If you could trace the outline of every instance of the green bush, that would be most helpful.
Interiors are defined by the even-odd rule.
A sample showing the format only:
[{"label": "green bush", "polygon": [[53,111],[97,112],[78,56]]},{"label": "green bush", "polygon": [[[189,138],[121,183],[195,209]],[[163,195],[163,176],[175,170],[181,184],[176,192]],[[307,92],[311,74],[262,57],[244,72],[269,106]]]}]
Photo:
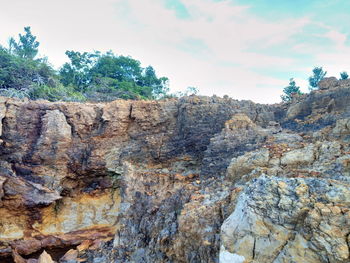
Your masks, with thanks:
[{"label": "green bush", "polygon": [[32,88],[30,94],[30,98],[35,100],[38,99],[44,99],[50,101],[77,101],[82,102],[86,101],[86,98],[82,93],[75,91],[74,87],[70,86],[64,86],[60,84],[58,86],[52,87],[46,85],[36,86]]},{"label": "green bush", "polygon": [[[73,85],[76,90],[83,92],[89,100],[96,101],[120,98],[127,99],[152,99],[161,97],[169,91],[167,85],[168,79],[165,77],[158,78],[153,67],[149,66],[143,69],[140,62],[130,57],[118,56],[110,52],[103,54],[99,52],[92,53],[71,51],[65,52],[71,61],[64,64],[60,71],[60,79],[62,84],[67,85]],[[108,95],[103,95],[106,91]]]},{"label": "green bush", "polygon": [[85,89],[87,90],[84,93],[84,94],[88,101],[99,102],[106,101],[110,101],[118,99],[130,99],[134,100],[143,99],[149,99],[152,95],[152,88],[148,87],[142,87],[135,84],[135,83],[124,81],[121,82],[117,80],[108,78],[104,78],[102,81],[101,78],[98,84],[91,85]]},{"label": "green bush", "polygon": [[313,90],[318,88],[318,83],[326,76],[327,72],[328,71],[324,71],[322,67],[315,67],[313,70],[313,75],[309,77],[309,90]]},{"label": "green bush", "polygon": [[341,79],[342,80],[348,79],[349,76],[347,72],[343,71],[345,72],[342,72],[340,73]]},{"label": "green bush", "polygon": [[11,98],[17,98],[21,99],[28,98],[29,100],[30,96],[30,90],[28,89],[18,89],[10,88],[8,89],[0,88],[0,96],[10,97]]},{"label": "green bush", "polygon": [[29,60],[21,58],[11,54],[5,49],[1,47],[0,50],[0,89],[28,89],[33,83],[38,82],[43,82],[47,81],[48,77],[47,75],[43,75],[41,74],[49,72],[43,68],[45,67],[39,62],[33,60]]},{"label": "green bush", "polygon": [[283,89],[283,91],[284,95],[281,95],[281,97],[282,101],[287,102],[292,100],[295,95],[302,95],[302,92],[300,91],[300,87],[296,86],[296,83],[293,78],[291,78],[288,86]]},{"label": "green bush", "polygon": [[165,77],[158,78],[153,67],[149,66],[145,68],[142,67],[140,62],[128,56],[118,56],[110,52],[103,54],[97,51],[93,53],[70,51],[65,52],[71,62],[64,64],[57,73],[49,64],[46,58],[37,58],[39,43],[31,32],[30,27],[24,27],[25,34],[19,34],[18,40],[10,38],[8,49],[0,46],[0,95],[5,96],[12,97],[36,99],[43,99],[51,101],[56,101],[60,100],[69,101],[111,101],[119,98],[126,99],[153,99],[163,97],[168,91],[168,79]]}]

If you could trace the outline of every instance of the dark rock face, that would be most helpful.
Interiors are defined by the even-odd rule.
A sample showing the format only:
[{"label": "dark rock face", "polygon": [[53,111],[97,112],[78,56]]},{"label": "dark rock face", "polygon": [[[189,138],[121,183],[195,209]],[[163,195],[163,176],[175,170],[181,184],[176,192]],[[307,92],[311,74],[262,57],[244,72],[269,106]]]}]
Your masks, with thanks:
[{"label": "dark rock face", "polygon": [[337,78],[333,77],[327,77],[329,78],[325,78],[321,80],[318,84],[320,90],[327,90],[331,88],[336,88],[338,86],[339,82]]},{"label": "dark rock face", "polygon": [[[349,117],[350,107],[348,102],[348,98],[350,95],[349,87],[344,85],[344,84],[334,89],[311,92],[308,96],[290,105],[286,111],[285,119],[281,121],[283,128],[299,131],[303,131],[318,130],[327,126],[334,124],[337,118],[340,118],[339,113],[343,117]],[[343,80],[338,82],[343,83]]]},{"label": "dark rock face", "polygon": [[[346,183],[349,169],[346,164],[349,138],[350,85],[343,81],[331,82],[326,88],[296,99],[291,104],[277,105],[261,105],[250,102],[214,97],[188,97],[163,101],[116,101],[104,104],[26,102],[3,98],[0,104],[0,113],[2,120],[0,158],[2,168],[0,175],[0,256],[8,256],[15,250],[18,258],[44,249],[66,247],[70,249],[62,260],[79,260],[83,258],[90,262],[220,262],[236,262],[225,258],[239,260],[243,258],[252,262],[263,262],[264,254],[258,251],[244,250],[234,236],[246,235],[244,224],[236,227],[237,232],[231,232],[232,224],[222,222],[232,214],[238,215],[236,203],[248,202],[249,206],[268,211],[268,202],[254,194],[256,188],[266,196],[267,188],[257,188],[253,185],[261,181],[271,181],[271,191],[281,191],[278,182],[303,175],[314,179],[301,182],[309,187],[332,179]],[[342,251],[330,250],[316,258],[311,254],[304,258],[308,262],[346,262],[346,247]],[[290,262],[288,257],[296,247],[290,246],[290,250],[279,248],[267,247],[266,253],[274,253],[280,262]],[[289,222],[279,221],[280,228],[286,228],[288,236],[296,233],[288,230],[299,222],[299,213]],[[245,244],[263,237],[257,229]],[[274,204],[271,212],[278,214],[280,208]],[[286,194],[286,204],[295,197]],[[339,199],[344,208],[349,206],[343,199]],[[279,235],[272,228],[270,236]],[[340,224],[341,232],[347,224]],[[260,215],[267,219],[273,215]],[[315,253],[324,246],[318,245]],[[251,213],[249,219],[258,217]]]},{"label": "dark rock face", "polygon": [[215,175],[217,177],[222,176],[226,174],[226,170],[232,158],[241,155],[246,152],[259,148],[267,138],[269,132],[256,125],[247,115],[241,113],[235,115],[225,123],[225,126],[220,133],[216,134],[211,140],[209,145],[205,152],[201,167],[201,178],[205,181],[206,177]]}]

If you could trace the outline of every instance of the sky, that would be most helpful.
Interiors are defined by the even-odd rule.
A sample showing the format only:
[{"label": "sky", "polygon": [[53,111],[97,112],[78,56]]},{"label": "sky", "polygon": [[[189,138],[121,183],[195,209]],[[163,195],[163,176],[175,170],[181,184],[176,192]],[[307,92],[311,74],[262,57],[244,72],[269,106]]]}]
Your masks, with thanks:
[{"label": "sky", "polygon": [[23,32],[24,26],[31,26],[32,31],[40,43],[39,51],[41,56],[47,56],[51,64],[58,69],[67,59],[64,53],[68,50],[91,52],[97,50],[104,52],[111,50],[118,55],[128,55],[140,61],[144,67],[151,65],[155,68],[158,76],[167,76],[170,80],[169,84],[172,92],[184,90],[188,87],[196,87],[201,95],[227,95],[236,99],[246,99],[261,103],[278,103],[284,87],[288,85],[290,78],[294,78],[303,91],[308,91],[308,79],[314,66],[321,66],[328,72],[327,76],[338,76],[341,71],[350,71],[350,1],[346,0],[12,0],[2,2],[0,10],[0,44],[6,46],[9,38]]}]

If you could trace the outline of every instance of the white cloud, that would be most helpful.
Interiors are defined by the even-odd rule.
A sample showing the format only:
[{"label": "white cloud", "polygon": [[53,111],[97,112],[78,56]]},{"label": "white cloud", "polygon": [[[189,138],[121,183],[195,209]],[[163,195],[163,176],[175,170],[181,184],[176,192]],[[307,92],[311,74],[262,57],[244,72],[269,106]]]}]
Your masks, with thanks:
[{"label": "white cloud", "polygon": [[[348,37],[348,34],[345,34],[336,29],[329,26],[324,26],[328,31],[321,35],[325,40],[329,40],[332,44],[331,46],[327,45],[325,46],[315,47],[306,43],[304,47],[305,50],[309,50],[314,49],[314,64],[317,66],[322,66],[327,72],[327,76],[333,76],[340,77],[340,72],[349,70],[350,50],[350,46],[345,43]],[[313,68],[309,68],[310,73]]]},{"label": "white cloud", "polygon": [[[297,86],[299,86],[301,91],[305,93],[309,91],[309,84],[307,79],[301,78],[294,78],[295,81]],[[312,69],[309,69],[311,70],[307,72],[311,72]],[[287,81],[286,84],[283,86],[287,86]]]},{"label": "white cloud", "polygon": [[[126,17],[128,21],[133,19],[135,30],[139,26],[142,30],[134,41],[140,41],[147,39],[149,46],[144,47],[152,52],[147,55],[142,53],[142,47],[138,53],[138,57],[142,57],[147,61],[154,61],[156,65],[162,65],[162,73],[169,76],[173,89],[183,89],[189,86],[197,86],[203,94],[214,94],[222,95],[227,94],[237,98],[251,99],[262,102],[279,101],[278,89],[283,82],[278,79],[261,75],[254,72],[253,68],[280,67],[287,67],[293,64],[294,59],[270,56],[253,51],[255,45],[267,47],[283,43],[292,35],[298,32],[309,21],[305,19],[296,20],[291,27],[289,20],[282,23],[273,23],[258,19],[247,12],[247,7],[237,6],[232,5],[230,1],[223,1],[219,2],[198,0],[190,0],[183,2],[192,18],[180,20],[176,17],[175,11],[164,8],[160,1],[148,0],[143,1],[143,6],[148,8],[142,8],[139,1],[135,0],[126,1],[120,0],[119,3],[128,3],[130,12]],[[206,46],[205,50],[200,53],[201,57],[182,51],[178,48],[189,38],[198,40]],[[268,94],[272,90],[274,94]],[[130,22],[126,22],[127,27]]]},{"label": "white cloud", "polygon": [[347,35],[333,29],[329,31],[323,36],[329,39],[334,42],[337,48],[343,48],[345,44],[347,37]]},{"label": "white cloud", "polygon": [[[279,102],[279,94],[289,80],[257,73],[255,69],[294,69],[298,67],[298,61],[292,56],[273,56],[260,51],[268,49],[273,51],[275,47],[288,44],[295,34],[300,34],[305,26],[314,22],[307,18],[268,21],[251,14],[248,6],[233,5],[232,1],[190,0],[182,1],[191,17],[187,19],[179,19],[174,10],[165,8],[164,0],[106,0],[94,1],[90,0],[60,1],[36,0],[30,1],[12,0],[2,6],[0,13],[0,42],[5,44],[7,37],[22,31],[24,26],[31,25],[34,33],[41,43],[40,49],[41,53],[47,55],[55,65],[61,65],[66,59],[64,53],[66,49],[85,51],[99,50],[104,51],[111,49],[118,54],[129,55],[141,61],[145,65],[152,64],[159,74],[170,77],[172,90],[180,90],[190,86],[198,86],[200,93],[208,95],[214,94],[221,95],[226,94],[238,99],[250,99],[260,102]],[[349,53],[345,46],[344,35],[328,28],[328,34],[324,36],[332,40],[341,51]],[[327,54],[318,54],[317,59],[337,60],[341,57],[338,51],[327,58]],[[301,49],[310,48],[306,43],[300,42]]]}]

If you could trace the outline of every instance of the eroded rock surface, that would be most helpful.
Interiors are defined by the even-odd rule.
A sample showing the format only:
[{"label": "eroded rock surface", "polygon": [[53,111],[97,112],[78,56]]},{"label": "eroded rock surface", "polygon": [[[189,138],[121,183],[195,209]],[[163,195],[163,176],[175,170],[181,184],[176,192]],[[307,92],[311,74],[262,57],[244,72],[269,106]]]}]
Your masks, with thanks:
[{"label": "eroded rock surface", "polygon": [[44,249],[52,256],[52,260],[66,262],[211,262],[349,262],[350,160],[350,87],[347,81],[324,81],[322,90],[296,98],[288,104],[263,105],[226,98],[190,97],[160,101],[116,101],[104,104],[52,103],[41,101],[24,101],[2,98],[0,102],[1,134],[0,163],[0,257],[7,261],[12,254],[16,261],[33,262]]}]

